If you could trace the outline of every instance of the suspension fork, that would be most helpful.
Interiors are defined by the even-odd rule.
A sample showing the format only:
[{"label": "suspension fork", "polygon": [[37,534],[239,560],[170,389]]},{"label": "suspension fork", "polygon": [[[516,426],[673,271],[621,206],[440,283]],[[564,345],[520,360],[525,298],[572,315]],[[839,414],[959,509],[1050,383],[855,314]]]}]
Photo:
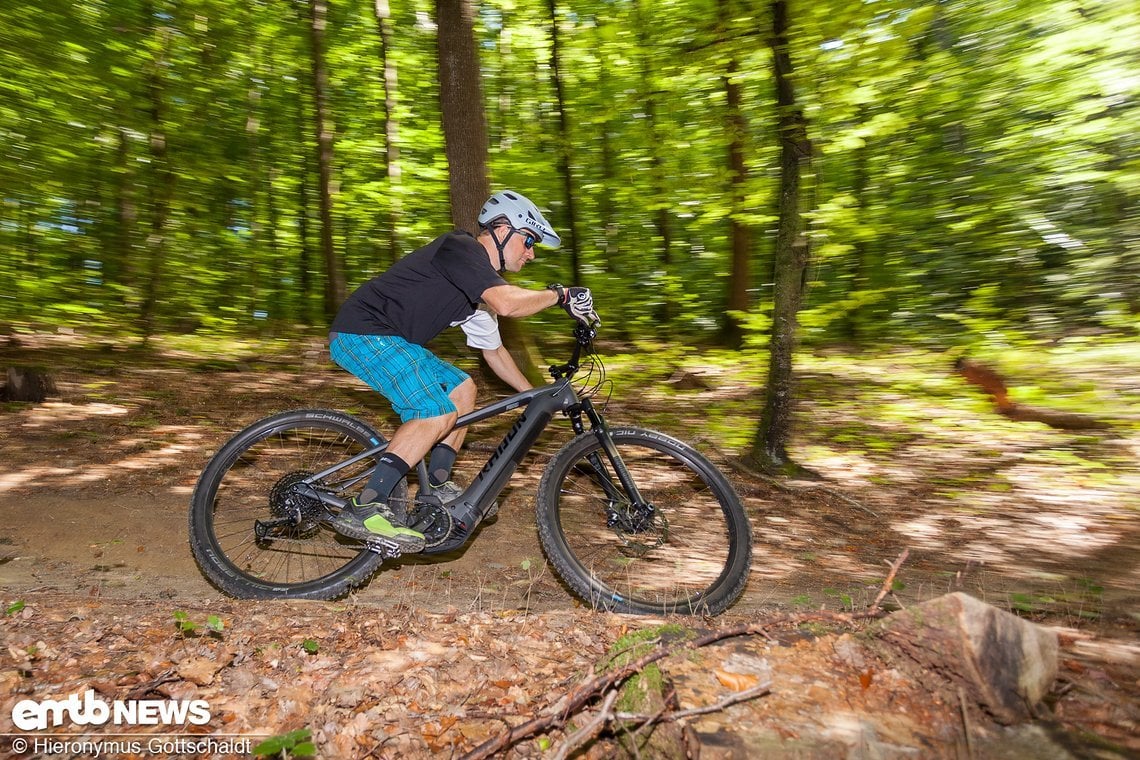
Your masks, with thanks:
[{"label": "suspension fork", "polygon": [[[590,399],[586,397],[568,411],[575,434],[586,433],[582,420],[583,413],[590,422],[591,431],[600,444],[613,471],[617,476],[625,495],[635,507],[642,507],[646,505],[608,430],[604,418],[594,407]],[[587,458],[600,475],[603,487],[611,498],[621,499],[622,494],[618,493],[606,475],[609,471],[597,453],[590,453]]]}]

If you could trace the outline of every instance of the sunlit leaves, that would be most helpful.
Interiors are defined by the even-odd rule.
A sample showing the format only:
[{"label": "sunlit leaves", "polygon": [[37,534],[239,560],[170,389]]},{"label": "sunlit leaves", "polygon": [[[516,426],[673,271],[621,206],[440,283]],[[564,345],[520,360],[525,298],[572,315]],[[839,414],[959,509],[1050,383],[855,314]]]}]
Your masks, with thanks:
[{"label": "sunlit leaves", "polygon": [[[814,151],[805,173],[805,208],[815,260],[807,304],[811,338],[871,338],[890,333],[941,330],[977,288],[991,285],[997,318],[1057,327],[1073,320],[1128,327],[1140,298],[1137,199],[1140,195],[1140,17],[1127,3],[1020,0],[996,5],[974,0],[882,0],[793,4],[791,48]],[[227,3],[216,0],[80,0],[10,7],[0,37],[0,278],[16,284],[0,297],[0,318],[131,325],[147,281],[143,249],[155,234],[165,236],[160,322],[183,330],[230,320],[242,330],[303,319],[323,288],[316,242],[311,70],[302,2]],[[492,183],[527,191],[563,229],[570,213],[556,160],[560,130],[553,86],[551,24],[558,27],[583,266],[615,323],[640,331],[661,330],[661,299],[685,303],[684,330],[704,331],[723,318],[732,220],[752,227],[755,298],[768,297],[776,183],[768,6],[729,0],[642,0],[557,2],[552,20],[546,0],[492,0],[478,5],[477,32],[489,124]],[[391,5],[399,178],[386,174],[385,85],[373,3],[333,2],[327,36],[336,144],[333,174],[334,244],[344,257],[351,286],[386,264],[392,239],[405,251],[448,227],[447,176],[439,118],[432,3],[415,0]],[[744,115],[747,179],[734,193],[727,158],[725,75],[732,60]],[[160,168],[151,146],[161,138],[175,180],[166,223],[154,229]],[[566,276],[565,257],[546,251],[516,281],[540,285]]]}]

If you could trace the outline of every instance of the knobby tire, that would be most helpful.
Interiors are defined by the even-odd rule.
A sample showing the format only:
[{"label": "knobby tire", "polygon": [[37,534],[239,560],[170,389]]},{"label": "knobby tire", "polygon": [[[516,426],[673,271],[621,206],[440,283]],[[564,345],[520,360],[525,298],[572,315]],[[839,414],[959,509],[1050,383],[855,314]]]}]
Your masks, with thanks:
[{"label": "knobby tire", "polygon": [[[298,501],[286,501],[289,482],[321,471],[385,441],[372,427],[348,415],[334,410],[308,409],[290,411],[259,420],[238,433],[218,451],[201,474],[191,499],[189,522],[191,547],[196,561],[210,581],[227,594],[246,599],[334,599],[367,581],[383,562],[382,556],[340,536],[320,520],[329,516],[316,500],[300,500],[311,517],[295,528],[278,529],[269,540],[258,540],[254,532],[254,521],[278,518]],[[360,477],[375,461],[368,458],[331,477],[357,491],[362,487]],[[326,483],[329,490],[347,499],[352,493],[338,492],[337,483]],[[395,498],[406,498],[406,483],[402,483]]]},{"label": "knobby tire", "polygon": [[629,613],[715,615],[724,611],[743,593],[751,562],[751,528],[741,501],[726,478],[707,458],[685,443],[655,431],[626,426],[608,431],[642,496],[653,508],[651,513],[640,512],[626,495],[595,433],[587,432],[570,441],[550,461],[538,487],[537,520],[541,544],[559,576],[581,597],[597,608]]}]

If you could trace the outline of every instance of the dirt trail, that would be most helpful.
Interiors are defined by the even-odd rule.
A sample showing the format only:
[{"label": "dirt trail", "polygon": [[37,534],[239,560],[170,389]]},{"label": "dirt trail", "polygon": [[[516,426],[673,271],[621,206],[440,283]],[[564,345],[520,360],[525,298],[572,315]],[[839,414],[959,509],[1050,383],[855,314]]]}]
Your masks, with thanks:
[{"label": "dirt trail", "polygon": [[[505,492],[499,517],[459,553],[388,567],[343,603],[294,607],[244,603],[222,597],[199,573],[187,546],[187,508],[194,481],[211,453],[246,422],[287,408],[318,405],[359,410],[367,419],[384,419],[374,400],[347,377],[308,356],[303,374],[291,367],[190,367],[182,360],[135,365],[105,351],[82,352],[46,344],[38,354],[42,363],[67,368],[57,379],[63,398],[45,404],[0,406],[0,591],[6,606],[18,601],[36,614],[3,621],[5,643],[46,636],[61,659],[40,663],[61,688],[82,682],[52,669],[85,640],[73,628],[86,619],[102,629],[150,631],[131,645],[158,645],[157,660],[190,656],[170,637],[173,611],[221,615],[255,646],[261,631],[269,638],[301,635],[295,621],[307,621],[313,631],[340,630],[354,642],[368,638],[366,620],[392,631],[410,626],[426,638],[456,636],[476,624],[488,641],[515,631],[559,626],[554,643],[598,655],[597,647],[649,621],[599,614],[584,608],[551,573],[542,556],[533,521],[533,494],[544,462],[566,438],[545,438]],[[782,486],[730,470],[753,521],[756,558],[746,593],[717,626],[800,610],[861,608],[875,598],[891,561],[906,547],[912,552],[887,603],[906,606],[958,589],[1066,632],[1065,708],[1074,724],[1126,743],[1137,734],[1136,700],[1140,692],[1140,511],[1140,479],[1127,471],[1115,480],[1075,482],[1034,464],[1033,453],[1053,432],[1018,434],[997,458],[983,441],[959,435],[952,445],[914,435],[912,443],[866,472],[846,461],[814,462],[827,478],[823,488],[810,484]],[[712,405],[750,392],[728,382],[663,401],[651,396],[611,403],[607,414],[618,424],[660,415],[663,402],[681,437]],[[515,710],[567,687],[568,670],[538,675],[509,701]],[[480,655],[495,660],[469,677],[500,682],[518,654],[500,646]],[[791,677],[826,684],[827,657],[814,650]],[[944,482],[953,474],[977,483],[967,506],[946,496]],[[470,480],[487,455],[478,442],[462,454],[457,480]],[[248,725],[266,730],[290,729],[296,717],[265,710]],[[764,718],[767,726],[798,725],[802,705]],[[220,700],[236,699],[248,673],[210,693]],[[329,720],[356,716],[343,695],[330,704]],[[1126,437],[1104,445],[1140,455],[1140,439]],[[483,426],[473,440],[496,440],[496,427]],[[748,756],[729,740],[725,756]],[[728,470],[725,458],[710,446],[705,450]],[[440,721],[425,707],[422,723]],[[149,673],[158,665],[142,663],[135,670]]]}]

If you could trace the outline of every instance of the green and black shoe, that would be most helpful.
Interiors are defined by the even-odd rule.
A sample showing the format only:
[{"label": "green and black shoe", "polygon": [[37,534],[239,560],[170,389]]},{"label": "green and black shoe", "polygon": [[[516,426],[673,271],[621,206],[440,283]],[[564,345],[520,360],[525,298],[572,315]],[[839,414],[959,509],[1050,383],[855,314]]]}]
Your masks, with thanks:
[{"label": "green and black shoe", "polygon": [[389,506],[383,502],[375,502],[359,504],[355,496],[329,525],[340,534],[353,539],[364,541],[379,539],[386,539],[397,544],[403,553],[414,553],[422,551],[425,546],[425,538],[423,534],[404,526]]}]

